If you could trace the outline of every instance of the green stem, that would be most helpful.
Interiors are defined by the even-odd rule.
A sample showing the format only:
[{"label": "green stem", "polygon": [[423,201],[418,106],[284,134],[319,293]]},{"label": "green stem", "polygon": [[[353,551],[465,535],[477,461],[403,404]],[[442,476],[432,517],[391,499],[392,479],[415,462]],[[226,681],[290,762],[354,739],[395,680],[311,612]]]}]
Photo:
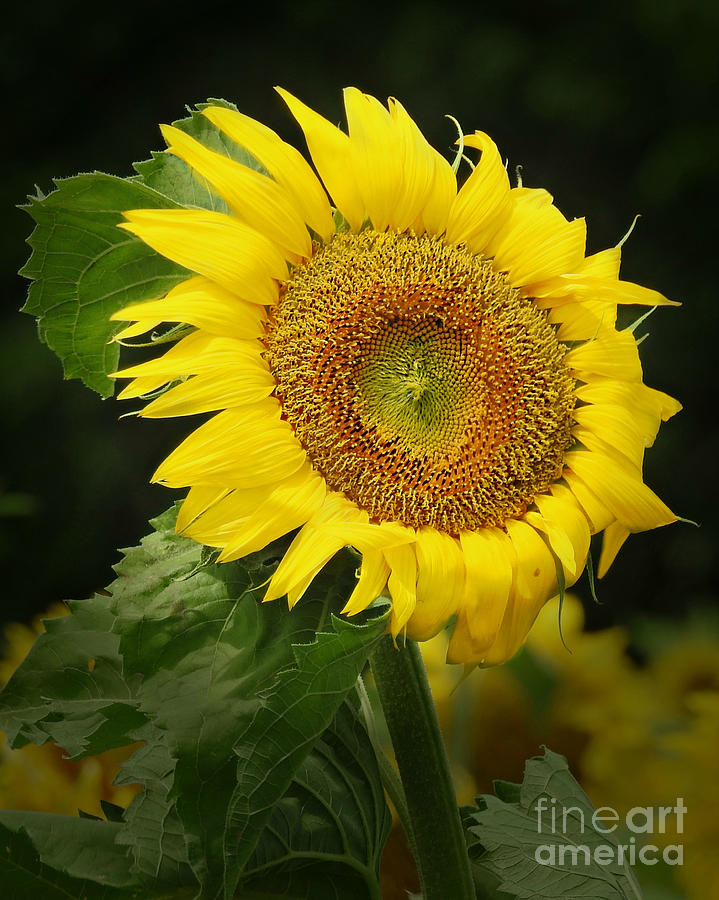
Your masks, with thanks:
[{"label": "green stem", "polygon": [[410,641],[397,650],[390,636],[385,636],[377,645],[370,658],[370,663],[392,742],[404,790],[407,811],[411,825],[411,836],[422,889],[423,900],[475,900],[475,892],[451,774],[423,661],[417,643]]}]

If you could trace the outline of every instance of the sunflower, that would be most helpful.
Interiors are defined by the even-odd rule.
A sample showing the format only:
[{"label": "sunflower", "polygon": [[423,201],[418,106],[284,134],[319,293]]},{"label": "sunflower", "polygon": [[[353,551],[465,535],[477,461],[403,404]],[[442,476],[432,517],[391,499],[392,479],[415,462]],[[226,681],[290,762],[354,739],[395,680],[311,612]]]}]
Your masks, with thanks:
[{"label": "sunflower", "polygon": [[425,641],[452,621],[449,662],[498,664],[515,654],[545,601],[577,580],[587,561],[591,534],[604,532],[599,574],[605,572],[628,534],[676,521],[670,509],[642,482],[643,451],[653,443],[660,423],[679,410],[677,401],[644,385],[634,330],[616,328],[617,304],[667,305],[660,293],[619,279],[620,247],[585,256],[586,221],[565,219],[546,190],[511,186],[496,144],[483,132],[461,137],[456,164],[468,147],[480,155],[460,187],[454,166],[430,146],[402,105],[349,88],[344,91],[347,134],[284,90],[278,89],[305,136],[314,167],[272,130],[235,110],[211,104],[201,111],[222,134],[250,153],[255,168],[216,152],[176,127],[162,127],[169,152],[182,160],[226,203],[227,213],[196,208],[128,210],[121,226],[193,274],[162,298],[126,307],[113,317],[133,323],[117,335],[120,341],[170,322],[192,327],[163,357],[117,372],[117,377],[133,379],[120,396],[139,397],[165,389],[141,411],[148,418],[216,412],[176,448],[157,470],[153,480],[172,487],[190,487],[177,521],[177,531],[220,551],[220,561],[235,560],[298,528],[270,582],[264,599],[286,596],[292,607],[322,568],[342,546],[353,546],[363,558],[345,614],[359,613],[386,590],[392,600],[391,633]]}]

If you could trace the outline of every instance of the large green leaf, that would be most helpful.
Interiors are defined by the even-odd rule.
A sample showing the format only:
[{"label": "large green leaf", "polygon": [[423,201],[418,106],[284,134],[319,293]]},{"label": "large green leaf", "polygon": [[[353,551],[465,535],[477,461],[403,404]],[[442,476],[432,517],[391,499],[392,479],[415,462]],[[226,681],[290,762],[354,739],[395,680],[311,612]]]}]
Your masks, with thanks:
[{"label": "large green leaf", "polygon": [[631,869],[618,853],[616,835],[593,827],[594,808],[586,795],[569,771],[564,757],[545,749],[544,756],[532,758],[527,762],[522,786],[499,783],[496,787],[498,796],[484,795],[478,798],[479,808],[464,808],[463,814],[476,881],[484,888],[518,898],[592,898],[596,900],[639,900],[641,893]]},{"label": "large green leaf", "polygon": [[258,594],[287,545],[280,541],[236,564],[202,566],[198,546],[172,532],[170,515],[156,522],[157,531],[128,554],[117,570],[121,577],[112,588],[126,678],[141,677],[140,707],[159,730],[175,763],[172,791],[188,843],[191,862],[207,896],[222,894],[225,877],[230,891],[252,853],[275,802],[283,796],[296,772],[329,725],[346,696],[351,692],[372,646],[385,630],[386,616],[379,616],[362,625],[352,625],[331,617],[342,605],[354,582],[355,560],[342,553],[319,574],[300,603],[289,613],[283,603],[258,604]]},{"label": "large green leaf", "polygon": [[28,241],[34,252],[20,273],[33,280],[23,311],[37,317],[40,338],[60,357],[66,378],[81,378],[86,385],[106,397],[113,393],[113,382],[107,374],[117,368],[119,345],[109,342],[121,327],[120,323],[109,321],[110,315],[125,305],[160,296],[189,276],[187,270],[161,257],[136,237],[117,227],[124,211],[135,208],[172,208],[179,204],[140,183],[100,173],[91,173],[55,181],[56,189],[47,196],[31,197],[26,208],[37,224]]},{"label": "large green leaf", "polygon": [[[78,378],[105,398],[113,394],[114,382],[107,376],[118,367],[119,345],[110,341],[122,324],[108,321],[111,314],[125,305],[161,296],[190,275],[185,269],[160,256],[136,237],[118,227],[123,211],[139,208],[199,207],[227,213],[227,206],[207,181],[176,156],[163,152],[153,152],[151,160],[135,164],[138,175],[124,179],[100,173],[84,174],[56,181],[56,189],[47,196],[30,197],[26,209],[37,224],[29,240],[33,253],[21,273],[32,281],[24,311],[37,317],[40,338],[60,357],[66,378]],[[196,109],[189,116],[172,124],[216,151],[262,172],[259,162],[225,136]],[[212,103],[231,107],[223,100],[217,100]]]},{"label": "large green leaf", "polygon": [[174,533],[175,509],[154,521],[155,530],[136,547],[126,550],[106,595],[71,605],[72,615],[51,622],[0,697],[0,708],[16,745],[55,739],[79,755],[141,740],[145,743],[125,764],[119,782],[140,784],[143,790],[128,807],[117,840],[131,852],[133,874],[146,886],[201,884],[203,897],[230,896],[248,863],[248,879],[275,878],[312,897],[307,865],[324,863],[323,875],[350,897],[372,897],[388,822],[376,761],[354,708],[345,704],[373,645],[386,630],[386,610],[372,610],[355,624],[336,617],[354,583],[356,560],[348,551],[339,554],[316,578],[303,599],[290,613],[284,602],[260,603],[262,589],[288,545],[287,538],[235,564],[212,564],[203,547]]},{"label": "large green leaf", "polygon": [[[144,184],[184,205],[204,208],[221,212],[228,212],[226,204],[204,177],[197,174],[185,163],[176,156],[162,151],[152,153],[152,159],[133,165]],[[202,104],[187,117],[171,123],[212,150],[259,171],[264,171],[260,164],[245,150],[226,136],[199,111],[210,104]],[[222,100],[210,100],[211,104],[236,109],[234,105]]]},{"label": "large green leaf", "polygon": [[267,824],[242,877],[243,888],[260,887],[278,894],[320,900],[362,900],[379,896],[378,875],[380,858],[391,823],[377,769],[377,760],[355,704],[347,700],[340,708],[333,722],[295,773],[291,786],[273,807]]}]

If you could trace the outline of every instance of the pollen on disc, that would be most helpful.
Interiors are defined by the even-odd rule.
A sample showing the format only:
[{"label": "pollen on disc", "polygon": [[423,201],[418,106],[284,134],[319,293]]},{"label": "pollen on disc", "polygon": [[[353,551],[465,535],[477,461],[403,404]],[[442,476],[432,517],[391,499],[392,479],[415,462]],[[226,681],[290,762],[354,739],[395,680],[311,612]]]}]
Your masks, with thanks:
[{"label": "pollen on disc", "polygon": [[490,260],[430,236],[365,230],[359,234],[340,233],[293,272],[273,313],[265,339],[267,359],[274,374],[283,414],[330,489],[344,493],[376,521],[396,521],[415,527],[430,525],[452,534],[503,523],[524,513],[536,495],[561,475],[563,455],[570,443],[575,383],[563,361],[565,352],[545,314],[493,270]]}]

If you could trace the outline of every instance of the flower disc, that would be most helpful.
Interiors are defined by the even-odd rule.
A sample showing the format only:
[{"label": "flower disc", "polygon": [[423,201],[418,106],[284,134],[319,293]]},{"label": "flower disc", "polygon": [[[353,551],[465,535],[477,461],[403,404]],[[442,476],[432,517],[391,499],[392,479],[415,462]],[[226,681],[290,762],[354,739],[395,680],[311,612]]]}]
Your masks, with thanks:
[{"label": "flower disc", "polygon": [[377,521],[394,520],[413,527],[432,526],[452,534],[489,525],[503,525],[507,518],[521,516],[537,494],[561,473],[563,453],[571,441],[574,381],[563,362],[564,350],[545,314],[508,284],[506,276],[493,270],[490,260],[427,235],[381,233],[367,229],[359,234],[341,233],[295,270],[272,314],[265,343],[283,411],[312,462],[332,490],[341,491]]}]

